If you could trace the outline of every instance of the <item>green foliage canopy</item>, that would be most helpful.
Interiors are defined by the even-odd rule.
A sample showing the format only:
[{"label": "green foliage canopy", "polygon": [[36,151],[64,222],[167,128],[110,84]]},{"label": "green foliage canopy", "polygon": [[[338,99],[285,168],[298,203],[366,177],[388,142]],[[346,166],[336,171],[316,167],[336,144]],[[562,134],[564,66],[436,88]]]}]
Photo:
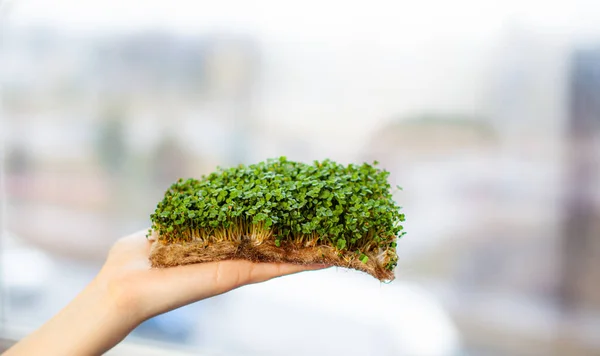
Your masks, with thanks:
[{"label": "green foliage canopy", "polygon": [[253,226],[254,231],[263,229],[277,247],[300,241],[313,241],[315,245],[329,245],[342,252],[354,252],[364,264],[368,261],[367,253],[393,250],[393,258],[385,268],[394,269],[397,259],[395,252],[397,238],[402,236],[404,216],[392,198],[391,189],[388,179],[389,172],[376,168],[377,163],[360,165],[350,164],[346,166],[329,160],[307,164],[291,161],[282,157],[246,166],[242,165],[227,169],[220,169],[200,179],[180,179],[169,188],[151,216],[153,230],[158,232],[161,240],[168,242],[188,242],[197,239],[207,239],[225,230],[235,230],[238,225]]}]

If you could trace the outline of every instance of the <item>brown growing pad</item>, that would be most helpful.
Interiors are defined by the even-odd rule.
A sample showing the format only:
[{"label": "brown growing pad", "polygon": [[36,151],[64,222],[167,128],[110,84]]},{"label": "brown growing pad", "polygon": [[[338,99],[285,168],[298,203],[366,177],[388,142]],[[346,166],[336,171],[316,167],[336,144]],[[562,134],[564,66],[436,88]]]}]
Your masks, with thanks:
[{"label": "brown growing pad", "polygon": [[324,264],[354,269],[365,272],[382,281],[390,281],[394,279],[394,273],[386,269],[378,261],[377,256],[370,256],[367,262],[363,263],[350,253],[338,253],[334,248],[324,245],[312,247],[298,247],[291,243],[286,243],[279,247],[275,246],[273,241],[265,241],[260,244],[256,244],[246,237],[238,242],[226,241],[212,243],[208,245],[204,242],[200,241],[173,243],[166,243],[157,238],[153,243],[149,257],[152,267],[171,267],[196,263],[241,259],[257,262],[277,262],[301,264]]}]

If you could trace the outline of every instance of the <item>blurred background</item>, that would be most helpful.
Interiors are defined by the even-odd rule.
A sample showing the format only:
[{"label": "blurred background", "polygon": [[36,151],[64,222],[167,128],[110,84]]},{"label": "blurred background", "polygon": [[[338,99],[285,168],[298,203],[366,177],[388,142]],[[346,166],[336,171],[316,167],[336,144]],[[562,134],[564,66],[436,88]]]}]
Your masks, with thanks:
[{"label": "blurred background", "polygon": [[97,273],[111,244],[121,236],[148,227],[151,212],[170,183],[180,177],[198,177],[220,166],[255,162],[282,155],[301,161],[329,158],[344,163],[378,160],[391,174],[391,183],[405,188],[394,196],[407,214],[406,235],[398,244],[400,259],[394,283],[382,284],[361,273],[336,269],[302,274],[248,287],[156,317],[141,325],[113,354],[296,355],[600,355],[600,3],[593,0],[425,1],[307,1],[290,3],[271,1],[66,1],[0,0],[0,138],[2,153],[0,235],[0,318],[4,337],[17,338],[43,323],[66,304]]}]

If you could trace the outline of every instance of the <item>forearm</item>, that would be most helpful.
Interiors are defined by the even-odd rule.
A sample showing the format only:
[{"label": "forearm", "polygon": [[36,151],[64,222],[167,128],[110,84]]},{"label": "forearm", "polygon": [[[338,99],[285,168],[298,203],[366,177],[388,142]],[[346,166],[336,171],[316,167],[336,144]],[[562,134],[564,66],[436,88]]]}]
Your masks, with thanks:
[{"label": "forearm", "polygon": [[327,267],[322,265],[310,265],[263,263],[254,263],[242,260],[232,260],[156,269],[150,268],[148,258],[151,242],[146,239],[145,230],[121,239],[112,248],[103,268],[93,281],[72,301],[54,317],[40,328],[19,342],[4,354],[9,356],[62,355],[68,356],[91,355],[100,355],[114,346],[143,321],[154,316],[196,301],[218,295],[247,284],[263,282],[270,279],[289,274]]},{"label": "forearm", "polygon": [[95,280],[89,285],[61,311],[39,329],[22,340],[13,347],[7,351],[6,355],[99,355],[111,348],[119,342],[137,325],[137,321],[119,309],[115,299],[109,292],[107,288]]}]

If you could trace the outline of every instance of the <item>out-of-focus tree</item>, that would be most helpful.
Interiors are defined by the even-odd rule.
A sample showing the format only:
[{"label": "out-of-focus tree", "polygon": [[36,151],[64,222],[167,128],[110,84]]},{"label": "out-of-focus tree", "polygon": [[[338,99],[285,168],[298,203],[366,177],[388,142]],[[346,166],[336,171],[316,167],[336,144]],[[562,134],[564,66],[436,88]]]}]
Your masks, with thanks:
[{"label": "out-of-focus tree", "polygon": [[178,139],[172,133],[166,133],[161,139],[152,154],[151,161],[151,172],[154,183],[157,187],[164,188],[176,180],[185,176],[187,172],[188,164],[188,154]]},{"label": "out-of-focus tree", "polygon": [[6,163],[6,171],[10,174],[14,174],[16,175],[28,173],[32,168],[33,162],[33,158],[29,152],[25,147],[21,146],[13,146],[7,150],[5,161]]},{"label": "out-of-focus tree", "polygon": [[120,106],[110,106],[102,113],[102,117],[100,118],[96,145],[98,157],[104,169],[109,173],[113,174],[121,172],[127,157],[127,147],[126,143],[124,122],[126,117],[125,110]]},{"label": "out-of-focus tree", "polygon": [[475,151],[493,147],[498,143],[498,134],[493,126],[488,121],[475,117],[457,114],[425,114],[401,118],[388,122],[375,133],[364,149],[363,158],[368,161],[378,160],[385,164],[387,160],[398,161],[398,155],[407,155],[413,158],[422,155],[435,155],[440,154],[447,155],[453,152],[460,152],[466,148],[470,148]]}]

